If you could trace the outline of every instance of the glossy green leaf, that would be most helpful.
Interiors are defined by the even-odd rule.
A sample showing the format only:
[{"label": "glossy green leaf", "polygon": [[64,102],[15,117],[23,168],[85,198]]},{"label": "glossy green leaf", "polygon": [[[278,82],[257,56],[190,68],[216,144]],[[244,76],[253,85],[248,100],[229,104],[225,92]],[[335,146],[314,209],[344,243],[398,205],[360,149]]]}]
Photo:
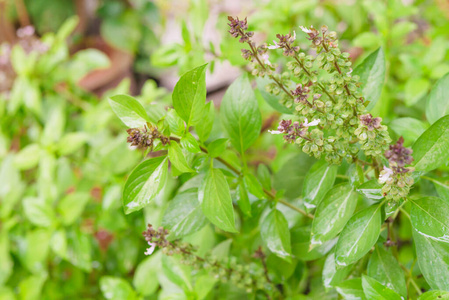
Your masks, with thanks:
[{"label": "glossy green leaf", "polygon": [[297,258],[303,261],[309,261],[314,260],[320,258],[324,256],[336,245],[337,239],[333,239],[323,243],[322,245],[317,246],[310,250],[311,230],[311,226],[295,226],[290,230],[291,234],[291,240],[292,254]]},{"label": "glossy green leaf", "polygon": [[379,184],[377,179],[373,179],[371,180],[366,182],[360,185],[356,190],[357,192],[363,196],[368,199],[377,200],[384,198],[384,197],[381,190],[382,190],[382,185]]},{"label": "glossy green leaf", "polygon": [[381,205],[377,204],[364,209],[353,216],[348,222],[341,233],[336,248],[336,264],[340,266],[346,266],[357,261],[365,255],[372,247],[376,242],[379,236],[382,222],[381,217]]},{"label": "glossy green leaf", "polygon": [[449,203],[436,197],[425,197],[418,200],[410,200],[412,203],[412,207],[410,215],[413,228],[420,234],[438,241],[449,243]]},{"label": "glossy green leaf", "polygon": [[334,184],[335,179],[337,175],[337,165],[329,165],[329,163],[324,160],[322,160],[315,163],[309,171],[306,176],[303,187],[302,193],[304,201],[306,206],[309,210],[315,208],[321,201],[326,194]]},{"label": "glossy green leaf", "polygon": [[168,162],[165,156],[161,156],[144,161],[133,170],[125,184],[123,192],[123,206],[126,214],[139,210],[150,203],[157,195],[161,191],[165,184],[167,176]]},{"label": "glossy green leaf", "polygon": [[443,178],[431,178],[431,182],[432,181],[439,196],[442,199],[448,203],[449,203],[449,178],[447,177]]},{"label": "glossy green leaf", "polygon": [[228,143],[229,139],[223,138],[221,138],[213,141],[207,145],[208,154],[212,157],[214,157],[214,158],[219,156],[226,150]]},{"label": "glossy green leaf", "polygon": [[195,130],[196,132],[200,140],[200,141],[204,142],[208,139],[210,134],[212,130],[215,117],[215,107],[213,101],[208,101],[210,102],[206,103],[205,108],[203,112],[202,121],[197,124],[196,123]]},{"label": "glossy green leaf", "polygon": [[173,102],[173,106],[180,117],[189,125],[195,125],[201,121],[204,112],[206,96],[206,86],[205,75],[207,63],[201,66],[189,71],[183,75],[181,77],[175,87],[172,96]]},{"label": "glossy green leaf", "polygon": [[364,294],[362,286],[362,282],[361,278],[353,278],[340,283],[337,285],[335,287],[337,291],[344,299],[351,300],[366,300],[365,294]]},{"label": "glossy green leaf", "polygon": [[339,184],[330,190],[318,206],[312,223],[311,240],[311,248],[317,245],[321,245],[322,243],[330,240],[336,236],[341,231],[352,216],[357,204],[357,200],[358,196],[350,185],[351,184]]},{"label": "glossy green leaf", "polygon": [[89,194],[80,192],[76,192],[66,196],[60,200],[57,207],[58,211],[61,216],[62,222],[65,225],[70,225],[78,219],[82,213],[86,205],[90,198]]},{"label": "glossy green leaf", "polygon": [[362,275],[362,284],[363,290],[367,299],[386,300],[402,300],[403,298],[398,294],[394,291],[383,285],[374,279],[368,276],[364,275]]},{"label": "glossy green leaf", "polygon": [[358,75],[362,84],[362,93],[365,97],[366,101],[369,101],[367,108],[368,111],[373,108],[380,97],[382,91],[382,87],[385,79],[385,69],[386,71],[385,55],[381,47],[374,52],[369,55],[363,62],[354,69],[353,75]]},{"label": "glossy green leaf", "polygon": [[408,117],[403,118],[397,118],[391,121],[388,125],[389,128],[395,132],[398,136],[402,136],[405,140],[404,144],[407,146],[413,144],[419,137],[429,126],[427,124],[420,120]]},{"label": "glossy green leaf", "polygon": [[442,291],[438,290],[438,291],[433,290],[435,291],[430,291],[426,292],[419,296],[418,300],[433,300],[438,299],[445,300],[449,299],[449,291]]},{"label": "glossy green leaf", "polygon": [[175,142],[171,142],[168,151],[168,157],[170,161],[175,167],[176,169],[182,173],[189,172],[194,172],[194,171],[188,164],[185,156],[180,146]]},{"label": "glossy green leaf", "polygon": [[215,225],[224,231],[233,232],[237,232],[235,225],[235,217],[229,187],[225,177],[219,169],[212,168],[205,177],[199,191],[199,200],[201,203],[201,207],[205,216]]},{"label": "glossy green leaf", "polygon": [[327,256],[327,257],[325,261],[323,269],[322,276],[323,283],[326,288],[329,288],[338,284],[342,282],[349,274],[352,268],[352,265],[349,265],[343,268],[341,268],[337,269],[335,263],[335,255],[336,254],[332,253]]},{"label": "glossy green leaf", "polygon": [[290,232],[288,227],[288,223],[285,217],[282,212],[274,208],[261,222],[260,229],[261,235],[264,242],[269,249],[278,256],[284,259],[288,262],[291,262],[291,241]]},{"label": "glossy green leaf", "polygon": [[425,279],[432,289],[449,290],[449,281],[447,280],[449,277],[449,244],[444,242],[437,241],[430,237],[421,234],[414,230],[413,231],[413,237],[417,255],[419,267]]},{"label": "glossy green leaf", "polygon": [[368,275],[393,290],[397,293],[407,299],[407,290],[405,278],[404,273],[401,268],[398,262],[391,252],[386,250],[382,246],[376,245],[375,249],[371,256],[370,260],[368,264]]},{"label": "glossy green leaf", "polygon": [[259,110],[257,101],[253,91],[248,77],[245,75],[236,79],[229,87],[222,100],[220,114],[224,128],[231,140],[232,145],[241,153],[245,152],[256,140],[259,136],[261,128],[261,114]]},{"label": "glossy green leaf", "polygon": [[294,110],[294,108],[292,107],[288,108],[284,105],[279,102],[280,98],[280,96],[276,96],[266,91],[266,86],[272,82],[267,78],[256,77],[257,88],[261,95],[266,102],[274,109],[279,112],[286,114],[293,114]]},{"label": "glossy green leaf", "polygon": [[109,102],[112,109],[125,125],[131,128],[141,128],[145,126],[150,120],[145,110],[141,104],[134,98],[130,96],[126,95],[116,95],[109,98]]},{"label": "glossy green leaf", "polygon": [[200,203],[198,200],[198,191],[194,188],[178,194],[170,201],[162,220],[162,226],[170,230],[169,239],[177,239],[198,231],[207,224],[207,220],[202,211]]},{"label": "glossy green leaf", "polygon": [[244,177],[245,187],[246,185],[247,189],[251,194],[260,199],[264,199],[267,197],[264,191],[262,186],[258,180],[253,174],[249,173],[246,173]]},{"label": "glossy green leaf", "polygon": [[428,121],[432,124],[438,120],[442,117],[449,114],[449,72],[446,75],[439,79],[433,87],[427,100],[426,107],[426,116]]},{"label": "glossy green leaf", "polygon": [[419,137],[412,147],[413,150],[414,164],[416,171],[425,171],[423,172],[431,171],[447,161],[449,157],[449,116],[445,116],[437,121]]},{"label": "glossy green leaf", "polygon": [[101,277],[99,282],[101,291],[102,291],[103,295],[106,299],[117,300],[115,299],[132,300],[137,299],[136,294],[129,283],[123,279],[118,277],[108,276]]},{"label": "glossy green leaf", "polygon": [[183,148],[192,153],[197,153],[201,152],[201,150],[197,141],[194,136],[190,133],[188,132],[182,139],[181,137],[180,143]]}]

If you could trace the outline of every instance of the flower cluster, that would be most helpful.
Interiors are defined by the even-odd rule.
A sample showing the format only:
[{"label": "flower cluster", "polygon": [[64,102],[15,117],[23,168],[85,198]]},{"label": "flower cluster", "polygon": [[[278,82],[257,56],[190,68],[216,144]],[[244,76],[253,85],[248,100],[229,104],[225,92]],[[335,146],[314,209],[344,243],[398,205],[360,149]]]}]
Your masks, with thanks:
[{"label": "flower cluster", "polygon": [[146,255],[151,255],[157,247],[161,248],[164,254],[171,256],[177,254],[181,256],[181,262],[192,266],[197,269],[207,269],[211,275],[223,282],[230,282],[250,293],[257,290],[270,290],[274,291],[264,274],[264,270],[255,264],[238,264],[235,258],[231,258],[225,265],[212,256],[200,257],[194,254],[196,248],[192,245],[188,243],[183,243],[179,240],[171,241],[168,240],[169,231],[160,226],[157,230],[149,223],[147,230],[142,233],[150,247],[145,252]]},{"label": "flower cluster", "polygon": [[143,129],[139,128],[131,128],[126,131],[130,135],[127,137],[127,141],[131,146],[135,146],[142,149],[146,149],[148,148],[151,150],[160,143],[165,146],[169,143],[169,138],[165,136],[160,132],[159,132],[157,127],[148,124],[148,128],[146,125]]},{"label": "flower cluster", "polygon": [[[320,120],[320,126],[314,129],[306,137],[300,125],[294,122],[290,131],[283,131],[285,140],[289,142],[295,141],[305,152],[317,158],[324,156],[329,163],[340,164],[344,158],[349,162],[353,162],[361,149],[366,156],[380,157],[387,148],[391,141],[385,126],[381,126],[381,118],[374,118],[367,112],[365,100],[359,90],[360,85],[358,76],[353,76],[348,53],[342,53],[338,47],[338,40],[335,32],[329,32],[327,26],[322,26],[320,31],[314,28],[300,27],[306,34],[317,54],[313,56],[302,52],[299,46],[295,46],[296,34],[277,35],[278,41],[274,41],[274,45],[260,48],[255,45],[250,36],[244,34],[247,23],[245,18],[244,26],[237,26],[238,20],[230,17],[236,24],[230,24],[232,34],[238,27],[239,35],[233,34],[234,37],[249,37],[239,41],[249,44],[249,49],[243,49],[244,57],[253,62],[253,75],[261,77],[267,77],[273,81],[265,87],[267,92],[280,97],[279,102],[289,108],[293,108],[295,113],[300,119]],[[266,62],[267,50],[283,49],[282,54],[291,60],[287,64],[288,70],[281,74],[277,74]],[[329,75],[323,77],[324,72]],[[296,86],[294,90],[290,88]]]},{"label": "flower cluster", "polygon": [[382,192],[385,197],[390,200],[398,200],[407,196],[414,181],[410,173],[415,169],[413,168],[404,166],[413,163],[413,158],[411,155],[413,150],[403,146],[404,141],[403,137],[400,137],[396,144],[390,146],[384,155],[389,160],[389,168],[384,166],[384,170],[380,173],[379,179],[379,183],[383,184]]}]

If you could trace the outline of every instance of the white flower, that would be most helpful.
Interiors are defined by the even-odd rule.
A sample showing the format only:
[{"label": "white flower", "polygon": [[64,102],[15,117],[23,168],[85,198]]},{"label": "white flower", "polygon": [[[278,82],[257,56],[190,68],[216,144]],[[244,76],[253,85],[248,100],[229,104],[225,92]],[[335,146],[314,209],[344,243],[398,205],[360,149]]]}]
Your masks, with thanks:
[{"label": "white flower", "polygon": [[268,46],[267,48],[270,49],[276,49],[280,48],[280,47],[274,39],[273,41],[275,45]]},{"label": "white flower", "polygon": [[272,130],[268,130],[269,133],[274,134],[281,134],[284,132],[282,131]]},{"label": "white flower", "polygon": [[264,63],[271,66],[271,62],[269,61],[269,57],[268,53],[265,53],[261,55],[261,57]]},{"label": "white flower", "polygon": [[313,121],[309,123],[307,118],[306,117],[302,125],[305,127],[315,126],[319,124],[320,123],[320,119],[313,120]]},{"label": "white flower", "polygon": [[[300,28],[303,32],[308,33],[312,33],[312,30],[308,29],[307,27],[301,26],[300,27]],[[310,27],[313,28],[313,26]]]},{"label": "white flower", "polygon": [[293,41],[296,40],[296,33],[297,32],[293,31]]},{"label": "white flower", "polygon": [[148,243],[150,246],[150,248],[147,248],[146,252],[143,254],[147,255],[151,255],[154,251],[156,247],[156,245],[157,244],[153,243],[148,242]]},{"label": "white flower", "polygon": [[353,70],[351,67],[350,70],[345,74],[350,75],[353,71]]},{"label": "white flower", "polygon": [[393,175],[393,170],[384,166],[384,170],[380,173],[379,178],[379,183],[383,184],[384,183],[390,179],[391,175]]}]

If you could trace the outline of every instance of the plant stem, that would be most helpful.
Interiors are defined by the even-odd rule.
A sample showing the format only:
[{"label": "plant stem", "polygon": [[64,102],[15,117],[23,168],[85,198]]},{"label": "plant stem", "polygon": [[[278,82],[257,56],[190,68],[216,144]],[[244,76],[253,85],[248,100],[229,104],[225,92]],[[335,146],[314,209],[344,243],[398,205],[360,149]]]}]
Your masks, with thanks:
[{"label": "plant stem", "polygon": [[[277,201],[288,207],[307,217],[311,219],[315,218],[314,217],[313,215],[309,214],[304,210],[295,206],[284,200],[280,199]],[[216,157],[214,158],[222,163],[231,170],[238,176],[243,176],[243,173],[221,157]],[[275,200],[276,198],[275,194],[272,192],[264,188],[263,190],[266,195],[268,196],[269,200]],[[180,139],[176,137],[171,136],[170,139],[171,140],[178,142],[180,142]],[[201,146],[200,147],[201,151],[205,153],[208,153],[207,149]]]}]

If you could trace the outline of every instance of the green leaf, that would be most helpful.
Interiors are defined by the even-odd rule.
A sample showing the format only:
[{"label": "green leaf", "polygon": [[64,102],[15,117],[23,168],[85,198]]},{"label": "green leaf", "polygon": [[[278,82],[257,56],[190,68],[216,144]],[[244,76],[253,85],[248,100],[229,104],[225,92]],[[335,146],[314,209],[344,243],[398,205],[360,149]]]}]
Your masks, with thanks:
[{"label": "green leaf", "polygon": [[202,211],[200,203],[198,200],[198,193],[196,188],[194,188],[178,194],[170,201],[162,220],[162,226],[170,230],[169,239],[178,239],[182,237],[198,231],[207,224],[207,220]]},{"label": "green leaf", "polygon": [[336,236],[344,227],[352,215],[357,205],[357,195],[349,184],[339,184],[330,190],[319,204],[315,214],[315,217],[312,224],[311,239],[311,248],[317,245],[321,245],[322,243],[330,240]]},{"label": "green leaf", "polygon": [[414,164],[416,171],[422,171],[427,172],[436,168],[447,161],[449,157],[449,116],[445,116],[437,121],[419,137],[412,147],[413,150]]},{"label": "green leaf", "polygon": [[0,286],[3,286],[13,272],[14,263],[12,258],[10,254],[10,241],[7,230],[3,229],[0,232]]},{"label": "green leaf", "polygon": [[353,278],[340,283],[337,285],[335,287],[337,291],[344,299],[357,300],[366,300],[362,287],[362,282],[361,278]]},{"label": "green leaf", "polygon": [[267,78],[256,77],[257,88],[261,95],[266,102],[274,109],[279,112],[286,114],[293,114],[294,110],[293,108],[288,108],[284,105],[278,102],[280,97],[274,95],[266,91],[266,86],[272,82]]},{"label": "green leaf", "polygon": [[169,256],[163,255],[162,258],[162,266],[164,273],[170,281],[183,288],[188,290],[192,290],[191,278],[190,273],[187,266],[180,264],[173,256]]},{"label": "green leaf", "polygon": [[67,232],[67,260],[75,266],[88,273],[92,272],[92,261],[91,254],[92,250],[91,241],[91,234],[84,234],[78,229]]},{"label": "green leaf", "polygon": [[372,179],[360,185],[356,190],[357,192],[363,196],[368,199],[377,200],[384,198],[384,197],[381,190],[382,186],[379,184],[377,179]]},{"label": "green leaf", "polygon": [[362,83],[362,93],[365,97],[366,101],[369,101],[367,108],[368,111],[373,108],[380,97],[382,91],[382,87],[385,79],[385,72],[386,68],[385,61],[385,56],[381,47],[367,57],[363,62],[354,69],[353,75],[357,75],[361,77],[359,81]]},{"label": "green leaf", "polygon": [[316,162],[308,172],[306,176],[304,181],[303,192],[303,197],[306,207],[310,210],[316,207],[321,201],[326,194],[332,187],[334,183],[337,173],[337,166],[331,165],[324,160],[320,161]]},{"label": "green leaf", "polygon": [[129,283],[123,279],[118,277],[108,276],[102,276],[99,281],[101,290],[103,294],[103,296],[107,299],[115,300],[119,299],[128,300],[132,300],[137,299],[136,294]]},{"label": "green leaf", "polygon": [[419,77],[414,77],[416,78],[411,78],[406,82],[405,86],[405,90],[404,101],[407,106],[411,106],[417,103],[427,92],[429,88],[430,84],[428,79],[423,78]]},{"label": "green leaf", "polygon": [[227,90],[222,101],[220,114],[222,119],[222,123],[231,140],[232,145],[241,153],[244,153],[256,140],[259,136],[261,128],[261,114],[259,110],[257,101],[249,80],[247,76],[243,75],[236,79]]},{"label": "green leaf", "polygon": [[428,121],[432,124],[438,120],[442,117],[449,114],[449,73],[448,73],[436,82],[435,87],[433,87],[427,100],[426,109],[426,116]]},{"label": "green leaf", "polygon": [[182,120],[174,109],[169,109],[165,118],[169,126],[170,130],[170,132],[174,134],[179,136],[183,136],[185,131],[185,124],[183,120]]},{"label": "green leaf", "polygon": [[213,141],[207,145],[208,155],[214,158],[219,156],[226,150],[229,139],[223,138],[221,138]]},{"label": "green leaf", "polygon": [[341,233],[336,248],[336,264],[340,266],[346,266],[357,261],[365,255],[372,247],[376,242],[379,236],[382,221],[381,216],[381,205],[377,204],[364,209],[353,216],[348,222]]},{"label": "green leaf", "polygon": [[336,285],[337,284],[341,283],[349,274],[352,269],[352,265],[349,265],[343,268],[341,268],[337,269],[335,263],[335,255],[336,254],[332,253],[327,256],[327,257],[325,261],[322,274],[323,283],[326,288],[329,288]]},{"label": "green leaf", "polygon": [[259,199],[266,199],[266,195],[264,191],[262,186],[258,180],[253,174],[249,173],[248,173],[244,175],[244,181],[248,191],[253,195]]},{"label": "green leaf", "polygon": [[368,266],[367,274],[378,281],[382,284],[392,289],[400,295],[407,299],[407,289],[404,274],[398,262],[391,252],[386,250],[381,246],[377,245],[369,261]]},{"label": "green leaf", "polygon": [[206,96],[206,86],[205,75],[207,63],[184,74],[177,83],[172,94],[173,106],[178,114],[188,125],[195,125],[201,122],[204,112]]},{"label": "green leaf", "polygon": [[147,122],[151,122],[145,110],[141,104],[137,100],[130,96],[126,95],[116,95],[109,98],[109,102],[112,109],[125,125],[131,128],[141,128],[145,126]]},{"label": "green leaf", "polygon": [[47,276],[44,272],[40,274],[36,275],[31,275],[20,281],[19,286],[18,284],[19,298],[21,300],[36,300],[41,299],[43,286],[47,278]]},{"label": "green leaf", "polygon": [[367,299],[386,300],[402,300],[401,296],[394,291],[383,285],[374,279],[368,276],[364,275],[362,275],[362,284],[363,290]]},{"label": "green leaf", "polygon": [[421,234],[415,230],[413,230],[413,238],[416,249],[419,267],[425,279],[432,289],[447,290],[449,291],[449,281],[447,280],[449,277],[449,244],[444,242],[437,241],[432,238]]},{"label": "green leaf", "polygon": [[233,232],[237,232],[235,225],[235,217],[229,187],[225,177],[219,169],[212,168],[205,177],[199,191],[199,199],[204,215],[215,225],[224,231]]},{"label": "green leaf", "polygon": [[239,183],[236,193],[237,193],[237,203],[239,207],[246,217],[247,216],[251,216],[251,205],[248,194],[245,184],[243,180],[240,180]]},{"label": "green leaf", "polygon": [[161,268],[161,254],[163,254],[159,251],[144,259],[137,267],[134,273],[133,280],[133,284],[137,292],[143,296],[148,296],[156,292],[156,291],[159,286],[158,280],[149,280],[149,278],[157,278],[159,272]]},{"label": "green leaf", "polygon": [[170,161],[175,167],[176,169],[182,173],[189,172],[194,172],[194,170],[190,168],[180,146],[175,142],[171,142],[168,149],[168,157]]},{"label": "green leaf", "polygon": [[39,144],[29,144],[19,151],[14,157],[14,166],[19,170],[27,170],[36,167],[39,161],[40,153],[40,148]]},{"label": "green leaf", "polygon": [[304,226],[300,225],[294,227],[290,230],[291,234],[292,253],[295,257],[304,261],[308,261],[315,260],[324,256],[334,247],[337,241],[336,238],[323,243],[322,245],[317,246],[310,250],[311,230],[311,226]]},{"label": "green leaf", "polygon": [[404,118],[399,118],[395,119],[388,124],[388,127],[392,130],[399,136],[403,136],[404,140],[405,140],[404,144],[407,145],[413,144],[419,137],[429,126],[425,123],[417,119],[406,117]]},{"label": "green leaf", "polygon": [[195,125],[195,130],[200,140],[200,141],[204,142],[208,139],[210,134],[212,130],[215,117],[215,109],[213,101],[209,101],[211,102],[206,103],[205,108],[203,112],[202,121]]},{"label": "green leaf", "polygon": [[83,132],[71,132],[73,133],[68,133],[62,137],[60,141],[58,143],[58,150],[59,154],[63,156],[72,154],[73,153],[80,149],[86,142],[88,138],[87,134]]},{"label": "green leaf", "polygon": [[35,197],[26,197],[23,201],[23,206],[25,215],[30,222],[35,225],[43,227],[50,227],[53,223],[55,219],[54,211],[50,204],[45,201],[44,199]]},{"label": "green leaf", "polygon": [[438,194],[442,199],[448,203],[449,203],[449,179],[448,177],[442,178],[432,178],[428,177],[430,178],[425,178],[432,181]]},{"label": "green leaf", "polygon": [[447,291],[437,291],[433,290],[435,291],[429,291],[419,296],[418,300],[428,300],[443,299],[441,300],[447,299],[445,300],[449,299],[449,292]]},{"label": "green leaf", "polygon": [[201,152],[201,150],[197,141],[193,135],[189,132],[187,132],[185,136],[182,139],[181,137],[180,143],[183,148],[192,153],[197,153]]},{"label": "green leaf", "polygon": [[58,211],[61,215],[62,223],[65,225],[70,225],[76,221],[81,215],[86,205],[90,198],[89,193],[78,192],[74,192],[76,193],[69,194],[62,199],[58,204]]},{"label": "green leaf", "polygon": [[263,220],[260,226],[260,230],[262,238],[266,245],[273,253],[282,258],[288,262],[291,262],[291,241],[290,232],[288,227],[288,223],[285,217],[282,212],[274,208]]},{"label": "green leaf", "polygon": [[418,233],[434,240],[449,243],[449,203],[436,197],[425,197],[418,200],[409,199],[413,205],[410,213],[412,226]]},{"label": "green leaf", "polygon": [[126,214],[139,210],[150,203],[164,187],[166,181],[168,168],[168,162],[165,156],[161,156],[144,161],[135,168],[127,179],[123,192],[123,206]]}]

